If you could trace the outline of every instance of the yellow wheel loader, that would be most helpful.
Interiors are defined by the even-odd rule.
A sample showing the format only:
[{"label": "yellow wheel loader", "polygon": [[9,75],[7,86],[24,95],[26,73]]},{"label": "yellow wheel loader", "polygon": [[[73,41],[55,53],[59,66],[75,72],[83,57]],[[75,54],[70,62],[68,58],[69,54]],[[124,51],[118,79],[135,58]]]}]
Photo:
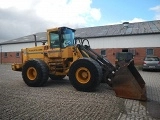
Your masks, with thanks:
[{"label": "yellow wheel loader", "polygon": [[117,69],[106,59],[100,55],[90,48],[89,41],[83,38],[75,38],[74,34],[76,30],[66,27],[58,27],[60,28],[47,29],[47,37],[48,41],[46,45],[31,47],[33,48],[23,48],[21,51],[22,59],[22,63],[16,63],[12,64],[12,70],[17,71],[22,71],[22,77],[25,83],[29,86],[33,87],[37,87],[45,85],[49,77],[54,80],[58,80],[62,79],[67,75],[73,87],[79,91],[94,91],[99,85],[104,80],[108,85],[112,87],[118,97],[141,100],[146,100],[145,82],[140,75],[133,65],[129,63],[129,64],[121,66]]}]

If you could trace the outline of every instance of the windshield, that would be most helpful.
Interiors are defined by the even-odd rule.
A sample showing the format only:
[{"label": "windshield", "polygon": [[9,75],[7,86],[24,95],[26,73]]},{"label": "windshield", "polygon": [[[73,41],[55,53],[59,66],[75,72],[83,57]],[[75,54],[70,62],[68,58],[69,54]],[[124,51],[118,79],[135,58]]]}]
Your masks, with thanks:
[{"label": "windshield", "polygon": [[159,58],[157,57],[149,57],[145,58],[145,61],[159,61]]},{"label": "windshield", "polygon": [[73,44],[74,40],[74,31],[70,29],[66,28],[62,29],[62,42],[63,46],[62,47],[72,46],[74,43]]}]

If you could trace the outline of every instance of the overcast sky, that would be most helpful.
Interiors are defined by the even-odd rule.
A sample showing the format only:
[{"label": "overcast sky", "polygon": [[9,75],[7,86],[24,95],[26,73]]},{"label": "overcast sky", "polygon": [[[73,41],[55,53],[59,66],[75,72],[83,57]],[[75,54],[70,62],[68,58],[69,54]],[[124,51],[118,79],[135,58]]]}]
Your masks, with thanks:
[{"label": "overcast sky", "polygon": [[46,29],[60,26],[65,26],[75,28],[106,25],[115,24],[120,24],[125,21],[132,22],[140,22],[145,21],[160,20],[160,0],[0,0],[0,42],[14,39],[36,33],[41,32],[45,32]]}]

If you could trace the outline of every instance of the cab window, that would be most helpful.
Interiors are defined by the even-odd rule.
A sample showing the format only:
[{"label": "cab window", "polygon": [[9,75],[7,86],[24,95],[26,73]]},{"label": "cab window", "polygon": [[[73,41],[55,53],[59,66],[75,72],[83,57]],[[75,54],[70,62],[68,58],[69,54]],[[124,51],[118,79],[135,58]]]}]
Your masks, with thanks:
[{"label": "cab window", "polygon": [[50,42],[51,48],[59,48],[60,47],[60,43],[59,36],[58,32],[54,32],[50,33],[50,40],[51,44]]}]

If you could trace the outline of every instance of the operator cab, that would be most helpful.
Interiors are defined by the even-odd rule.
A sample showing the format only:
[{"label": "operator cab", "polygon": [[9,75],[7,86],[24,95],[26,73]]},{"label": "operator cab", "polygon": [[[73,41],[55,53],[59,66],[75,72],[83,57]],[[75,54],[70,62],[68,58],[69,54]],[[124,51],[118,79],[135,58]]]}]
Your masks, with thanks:
[{"label": "operator cab", "polygon": [[49,37],[48,35],[49,39],[48,37],[50,44],[50,48],[64,48],[68,46],[73,46],[74,42],[74,36],[75,30],[70,28],[64,27],[60,27],[60,28],[52,30],[52,32],[50,29],[49,33]]}]

